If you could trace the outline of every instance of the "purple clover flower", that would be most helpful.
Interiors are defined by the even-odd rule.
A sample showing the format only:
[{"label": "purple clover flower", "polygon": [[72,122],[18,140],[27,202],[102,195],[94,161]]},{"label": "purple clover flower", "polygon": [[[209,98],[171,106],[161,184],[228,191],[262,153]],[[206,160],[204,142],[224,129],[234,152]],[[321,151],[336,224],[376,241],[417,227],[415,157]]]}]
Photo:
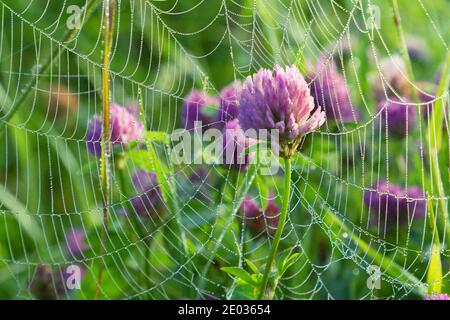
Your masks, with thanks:
[{"label": "purple clover flower", "polygon": [[211,196],[209,192],[209,181],[211,177],[211,174],[205,167],[201,166],[202,167],[190,168],[189,170],[188,181],[193,187],[194,194],[195,198],[202,202],[204,204],[211,203]]},{"label": "purple clover flower", "polygon": [[406,41],[408,53],[411,59],[413,60],[425,62],[425,61],[429,60],[430,56],[430,52],[429,52],[427,44],[424,40],[423,38],[412,36],[411,36],[406,39]]},{"label": "purple clover flower", "polygon": [[[428,83],[424,82],[426,83],[420,83],[420,88],[422,89],[418,91],[418,95],[419,99],[422,104],[423,111],[423,115],[426,119],[430,119],[433,111],[434,104],[437,98],[436,97],[438,89],[436,85],[432,83]],[[448,104],[444,109],[444,115],[448,117]],[[445,127],[445,123],[443,123],[443,127]],[[423,106],[424,105],[425,109]]]},{"label": "purple clover flower", "polygon": [[235,81],[235,82],[225,87],[219,94],[220,102],[217,118],[219,125],[228,122],[237,118],[239,111],[239,100],[241,95],[242,87],[242,83],[239,81]]},{"label": "purple clover flower", "polygon": [[278,130],[280,142],[280,156],[286,158],[290,158],[296,151],[300,143],[303,136],[318,129],[325,121],[325,113],[318,108],[315,108],[314,101],[307,84],[304,78],[295,66],[283,68],[276,65],[273,71],[266,69],[260,69],[257,73],[252,76],[247,77],[244,83],[239,104],[239,121],[243,130],[254,129],[256,130],[265,129],[273,134],[272,130]]},{"label": "purple clover flower", "polygon": [[424,300],[450,300],[450,296],[448,294],[442,293],[437,293],[439,294],[434,294],[425,296]]},{"label": "purple clover flower", "polygon": [[[110,123],[110,127],[111,131],[110,138],[112,145],[118,145],[125,146],[132,141],[141,139],[144,133],[144,129],[142,124],[131,111],[114,103],[110,107],[110,112],[111,116]],[[88,151],[93,154],[99,157],[101,154],[102,120],[99,116],[94,116],[89,122],[86,137]]]},{"label": "purple clover flower", "polygon": [[85,236],[85,232],[84,230],[80,228],[76,228],[69,231],[66,236],[66,243],[68,251],[72,256],[78,258],[82,256],[83,252],[87,250],[88,248],[87,244],[84,241]]},{"label": "purple clover flower", "polygon": [[205,182],[207,180],[208,176],[208,170],[204,167],[199,167],[197,168],[192,170],[189,175],[189,181],[192,183],[197,184],[201,184]]},{"label": "purple clover flower", "polygon": [[376,100],[381,101],[387,98],[401,96],[410,97],[411,85],[407,77],[407,70],[403,60],[400,56],[396,54],[384,59],[380,63],[380,73],[373,80],[372,86]]},{"label": "purple clover flower", "polygon": [[264,211],[260,209],[256,201],[252,196],[248,195],[246,196],[240,206],[240,209],[244,216],[244,221],[246,225],[250,231],[257,235],[264,234],[262,233],[267,232],[270,236],[274,235],[278,226],[280,210],[280,206],[277,205],[274,200],[274,194],[270,193],[267,203],[267,205]]},{"label": "purple clover flower", "polygon": [[419,84],[420,90],[418,90],[418,97],[420,101],[423,105],[421,106],[423,115],[427,120],[431,115],[431,114],[436,97],[434,93],[437,92],[437,86],[432,83],[429,83],[423,82]]},{"label": "purple clover flower", "polygon": [[245,171],[250,163],[253,157],[253,153],[248,153],[246,154],[245,150],[250,146],[256,142],[250,138],[245,136],[240,126],[238,118],[226,123],[223,130],[222,137],[223,148],[222,151],[222,159],[224,165],[229,166],[238,170]]},{"label": "purple clover flower", "polygon": [[135,188],[140,194],[132,198],[130,202],[136,214],[142,217],[149,216],[155,218],[159,216],[158,211],[160,210],[162,202],[162,197],[160,188],[158,185],[157,178],[155,174],[144,170],[138,170],[133,174],[132,179],[133,184]]},{"label": "purple clover flower", "polygon": [[203,92],[198,90],[194,90],[186,97],[182,107],[181,116],[181,121],[182,127],[187,130],[191,130],[195,128],[195,122],[197,121],[202,123],[202,128],[206,129],[213,124],[216,118],[218,101],[217,98],[210,96]]},{"label": "purple clover flower", "polygon": [[[65,298],[70,291],[66,284],[70,274],[68,274],[67,266],[55,268],[45,264],[39,264],[36,268],[33,276],[29,284],[30,293],[37,299],[44,300],[55,300]],[[80,277],[83,278],[85,273],[85,269],[79,265],[80,271]]]},{"label": "purple clover flower", "polygon": [[381,222],[382,226],[386,222],[387,229],[397,226],[397,221],[401,224],[403,224],[414,219],[421,219],[425,217],[426,211],[426,203],[425,196],[421,188],[416,186],[411,186],[406,189],[394,184],[389,184],[385,181],[381,181],[374,184],[370,189],[365,191],[364,196],[364,203],[375,215],[373,218],[372,222],[375,223]]},{"label": "purple clover flower", "polygon": [[338,71],[337,66],[333,60],[327,67],[328,62],[324,54],[319,60],[315,73],[309,77],[314,80],[311,83],[311,94],[314,98],[316,108],[322,108],[325,112],[328,119],[339,123],[356,122],[361,119],[361,115],[358,109],[353,106],[350,100],[350,94],[344,78]]},{"label": "purple clover flower", "polygon": [[100,117],[98,116],[94,116],[89,122],[86,136],[87,146],[88,152],[95,155],[95,156],[100,157],[101,155],[101,149],[102,127],[102,121]]},{"label": "purple clover flower", "polygon": [[142,138],[144,131],[142,123],[138,120],[133,112],[116,104],[112,104],[110,109],[111,115],[111,141],[115,144],[127,145],[129,143],[134,140],[138,140]]},{"label": "purple clover flower", "polygon": [[407,101],[404,104],[400,101],[395,99],[390,101],[384,101],[380,103],[377,110],[380,114],[380,118],[379,122],[383,132],[387,131],[390,136],[401,138],[406,136],[408,132],[411,132],[414,126],[415,116],[416,111],[415,107]]}]

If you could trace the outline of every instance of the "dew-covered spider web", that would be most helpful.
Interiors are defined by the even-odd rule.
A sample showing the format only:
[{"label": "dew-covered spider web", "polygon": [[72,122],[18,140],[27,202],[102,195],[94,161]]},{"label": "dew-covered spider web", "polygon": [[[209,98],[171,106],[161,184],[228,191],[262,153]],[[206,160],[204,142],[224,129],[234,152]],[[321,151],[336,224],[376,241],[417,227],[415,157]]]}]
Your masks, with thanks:
[{"label": "dew-covered spider web", "polygon": [[[398,0],[399,19],[396,25],[391,1],[236,0],[143,0],[117,1],[110,59],[110,100],[143,122],[144,138],[125,144],[114,144],[108,176],[110,180],[107,232],[102,235],[104,216],[100,157],[89,150],[91,118],[102,116],[102,81],[105,25],[103,1],[0,0],[0,297],[10,299],[94,299],[101,272],[98,297],[104,299],[204,299],[255,298],[253,290],[242,285],[242,280],[222,268],[239,267],[250,273],[262,272],[271,248],[274,225],[262,217],[257,228],[247,220],[240,202],[250,194],[260,209],[273,204],[276,219],[282,204],[284,171],[267,176],[218,164],[170,163],[171,144],[163,138],[182,126],[181,111],[188,94],[195,89],[216,97],[227,84],[244,79],[260,69],[296,64],[306,79],[315,98],[326,105],[327,122],[318,131],[306,136],[293,160],[289,214],[275,263],[296,252],[294,262],[281,277],[273,295],[274,299],[421,299],[428,293],[450,291],[448,214],[450,145],[447,112],[447,87],[440,88],[450,32],[448,28],[448,5],[447,1]],[[155,173],[158,181],[151,188],[163,189],[159,205],[148,206],[132,175],[143,171]],[[81,234],[74,250],[71,240]],[[390,113],[392,103],[401,111]],[[67,286],[67,274],[75,276]]]}]

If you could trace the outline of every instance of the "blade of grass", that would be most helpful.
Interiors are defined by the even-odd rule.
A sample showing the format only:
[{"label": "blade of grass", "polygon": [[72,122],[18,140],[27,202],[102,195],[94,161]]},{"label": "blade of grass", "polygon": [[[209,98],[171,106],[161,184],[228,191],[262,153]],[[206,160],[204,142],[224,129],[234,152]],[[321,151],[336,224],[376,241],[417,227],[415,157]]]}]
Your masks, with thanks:
[{"label": "blade of grass", "polygon": [[446,57],[444,68],[440,82],[437,95],[437,99],[433,106],[433,111],[431,117],[427,139],[427,148],[429,156],[434,190],[438,194],[439,200],[439,209],[438,216],[441,222],[442,228],[445,233],[444,239],[445,238],[448,246],[450,246],[450,225],[447,200],[441,175],[439,163],[439,152],[442,146],[442,126],[444,122],[445,107],[448,102],[447,93],[450,82],[450,50]]},{"label": "blade of grass", "polygon": [[427,273],[428,293],[431,295],[441,293],[442,287],[442,268],[440,247],[440,241],[434,211],[433,205],[431,199],[428,200],[429,215],[429,219],[430,227],[434,230],[433,237],[433,241],[430,254],[430,260]]},{"label": "blade of grass", "polygon": [[37,250],[39,250],[39,246],[44,245],[43,239],[44,239],[42,231],[38,224],[33,219],[38,218],[38,215],[33,215],[29,213],[24,204],[19,201],[16,196],[15,196],[8,191],[4,185],[0,185],[0,203],[11,211],[14,217],[22,228],[27,233],[29,237],[35,241]]}]

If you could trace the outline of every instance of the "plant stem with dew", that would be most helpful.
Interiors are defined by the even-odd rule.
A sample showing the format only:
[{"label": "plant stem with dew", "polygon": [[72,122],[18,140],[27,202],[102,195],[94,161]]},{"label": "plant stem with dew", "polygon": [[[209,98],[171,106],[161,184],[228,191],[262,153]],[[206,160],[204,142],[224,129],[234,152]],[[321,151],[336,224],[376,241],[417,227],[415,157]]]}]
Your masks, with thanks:
[{"label": "plant stem with dew", "polygon": [[[272,245],[271,251],[266,265],[259,293],[258,299],[260,300],[264,298],[266,294],[266,290],[269,279],[269,277],[272,266],[281,238],[287,218],[289,210],[289,203],[291,183],[291,160],[287,158],[284,159],[285,182],[282,210],[277,228]],[[272,289],[275,290],[275,288]]]},{"label": "plant stem with dew", "polygon": [[104,47],[103,58],[102,81],[102,100],[103,116],[102,139],[101,170],[102,199],[103,209],[103,226],[101,234],[101,245],[100,264],[98,273],[94,299],[97,299],[100,291],[103,272],[105,265],[104,256],[106,249],[106,239],[108,231],[109,210],[110,200],[110,175],[111,171],[110,164],[111,151],[110,130],[110,81],[109,76],[111,47],[114,28],[115,4],[115,0],[105,0],[104,5]]}]

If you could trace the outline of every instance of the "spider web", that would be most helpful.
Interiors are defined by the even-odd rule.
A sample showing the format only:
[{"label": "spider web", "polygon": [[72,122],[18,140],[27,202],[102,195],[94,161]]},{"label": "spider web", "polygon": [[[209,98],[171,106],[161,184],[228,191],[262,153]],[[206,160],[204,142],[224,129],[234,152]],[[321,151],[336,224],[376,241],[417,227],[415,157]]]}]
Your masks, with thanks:
[{"label": "spider web", "polygon": [[[313,1],[279,0],[165,1],[134,0],[117,2],[117,14],[111,60],[111,100],[123,106],[136,106],[141,97],[143,101],[143,116],[149,131],[170,133],[178,127],[181,106],[187,93],[196,87],[217,95],[225,85],[237,79],[243,79],[263,67],[291,65],[300,57],[304,70],[310,70],[323,55],[327,61],[319,72],[326,72],[330,63],[336,63],[347,85],[353,108],[361,111],[362,119],[356,122],[328,121],[320,131],[310,136],[293,163],[293,178],[289,217],[283,237],[279,257],[293,250],[300,255],[280,282],[275,295],[279,299],[397,299],[415,297],[426,281],[433,235],[428,219],[410,219],[406,225],[390,230],[384,223],[372,224],[374,213],[364,205],[364,195],[375,182],[385,179],[406,187],[416,185],[425,190],[431,183],[426,151],[427,120],[416,121],[414,130],[400,140],[383,134],[384,127],[377,124],[382,113],[376,109],[371,80],[380,85],[385,96],[402,94],[391,88],[382,70],[383,59],[395,57],[399,52],[398,38],[393,24],[392,11],[387,1]],[[148,169],[151,163],[147,153],[129,157],[127,148],[114,153],[112,167],[122,167],[112,175],[112,195],[106,250],[101,254],[102,203],[99,160],[88,153],[86,143],[88,121],[93,115],[102,113],[101,86],[103,35],[102,3],[81,22],[81,27],[70,41],[61,41],[68,29],[69,5],[87,6],[83,1],[2,1],[0,6],[2,32],[0,36],[0,91],[2,131],[0,185],[0,297],[33,299],[31,284],[37,276],[37,266],[45,265],[55,269],[71,265],[81,266],[86,273],[78,290],[56,294],[58,298],[87,299],[93,298],[100,262],[104,263],[104,274],[100,294],[105,299],[123,299],[228,298],[234,296],[235,280],[220,269],[225,266],[246,266],[245,258],[260,267],[266,263],[272,238],[266,232],[256,235],[248,230],[236,205],[242,194],[232,170],[218,165],[202,166],[187,164],[175,168],[172,175],[168,177],[177,193],[178,211],[161,221],[154,219],[135,219],[123,212],[138,195],[131,185],[131,177],[138,169]],[[424,38],[432,53],[426,65],[412,63],[420,80],[432,79],[448,50],[444,1],[416,1],[400,1],[402,17],[416,16],[422,19],[416,25],[404,18],[407,32]],[[275,194],[274,202],[280,204],[282,174],[256,178],[249,191],[262,205],[268,200],[255,186],[262,183]],[[65,241],[69,231],[79,227],[85,232],[88,249],[77,258],[67,252]],[[181,220],[181,229],[187,240],[189,252],[181,265],[172,255],[186,254],[170,242],[182,237],[172,223],[177,215]],[[450,157],[447,119],[445,115],[443,146],[440,161],[448,165]],[[377,267],[381,277],[381,289],[368,286],[371,265]],[[448,247],[441,247],[444,287],[448,286]],[[373,5],[380,10],[379,28],[371,27],[367,8]],[[427,198],[436,209],[440,200],[448,203],[448,188],[443,198],[433,187]],[[37,79],[21,108],[10,113],[33,78]],[[168,162],[168,150],[163,144],[155,143],[156,153],[163,164]],[[41,72],[47,57],[55,51],[59,53],[46,70]],[[403,78],[420,92],[425,92],[404,73]],[[415,109],[424,111],[427,103],[414,103]],[[403,276],[392,274],[394,261]],[[442,168],[444,183],[448,187],[448,172]],[[244,173],[239,173],[238,181],[251,179]],[[403,73],[401,66],[394,64],[396,73]],[[332,224],[327,217],[331,214],[336,218]]]}]

